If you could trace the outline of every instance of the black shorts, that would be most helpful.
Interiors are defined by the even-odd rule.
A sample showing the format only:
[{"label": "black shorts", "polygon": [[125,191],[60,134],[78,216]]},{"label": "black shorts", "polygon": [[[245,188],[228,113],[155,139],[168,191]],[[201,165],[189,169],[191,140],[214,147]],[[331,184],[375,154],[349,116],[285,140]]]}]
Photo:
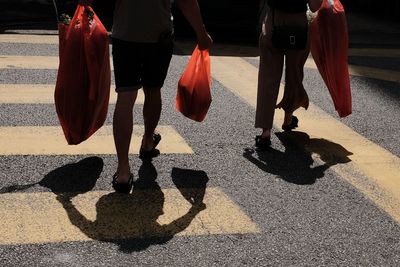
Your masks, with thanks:
[{"label": "black shorts", "polygon": [[116,88],[116,92],[120,92],[137,90],[143,87],[152,88],[161,88],[164,83],[172,56],[173,48],[173,43],[172,39],[166,42],[150,43],[138,43],[125,41],[113,38],[112,41],[112,50]]}]

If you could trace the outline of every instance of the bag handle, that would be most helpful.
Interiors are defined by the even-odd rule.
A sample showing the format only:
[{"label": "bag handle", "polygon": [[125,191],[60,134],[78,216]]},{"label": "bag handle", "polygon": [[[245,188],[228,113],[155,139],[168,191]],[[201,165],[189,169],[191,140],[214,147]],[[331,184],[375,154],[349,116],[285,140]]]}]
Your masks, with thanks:
[{"label": "bag handle", "polygon": [[52,0],[54,7],[56,15],[56,21],[59,22],[59,15],[57,5],[56,0]]}]

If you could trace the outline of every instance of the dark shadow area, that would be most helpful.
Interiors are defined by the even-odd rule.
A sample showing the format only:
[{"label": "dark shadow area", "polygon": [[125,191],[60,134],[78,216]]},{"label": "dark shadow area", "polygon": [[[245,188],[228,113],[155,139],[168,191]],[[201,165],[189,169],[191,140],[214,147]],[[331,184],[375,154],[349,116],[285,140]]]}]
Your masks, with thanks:
[{"label": "dark shadow area", "polygon": [[173,181],[175,185],[181,193],[186,200],[193,205],[202,206],[206,205],[203,202],[207,184],[209,180],[208,176],[207,176],[206,172],[197,170],[193,170],[177,168],[173,168],[171,175]]},{"label": "dark shadow area", "polygon": [[[268,173],[276,175],[286,181],[292,183],[303,185],[309,185],[315,183],[317,179],[324,177],[324,172],[330,167],[337,164],[341,164],[350,162],[348,156],[353,154],[340,145],[324,139],[311,139],[306,133],[296,131],[286,132],[275,133],[285,148],[284,152],[271,148],[267,151],[262,151],[246,148],[243,154],[243,156],[262,170]],[[312,156],[313,153],[318,154],[323,164],[316,166]]]},{"label": "dark shadow area", "polygon": [[57,195],[62,194],[72,194],[75,196],[79,194],[91,191],[94,187],[103,169],[104,164],[102,159],[98,157],[92,157],[81,160],[77,163],[71,164],[66,165],[51,172],[44,177],[39,183],[39,185],[47,188]]},{"label": "dark shadow area", "polygon": [[[220,56],[243,57],[258,57],[259,53],[258,42],[228,42],[230,41],[216,42],[215,40],[209,52],[211,56]],[[174,55],[191,55],[196,44],[195,42],[196,38],[183,38],[178,36],[175,39]]]},{"label": "dark shadow area", "polygon": [[11,193],[24,191],[38,185],[49,189],[56,194],[62,194],[66,193],[76,195],[92,190],[103,169],[104,164],[102,159],[98,157],[88,157],[76,163],[68,164],[50,172],[39,182],[25,185],[12,185],[0,189],[0,193]]},{"label": "dark shadow area", "polygon": [[65,209],[72,224],[79,228],[85,235],[92,239],[113,243],[119,246],[120,251],[127,253],[144,250],[152,245],[165,243],[172,239],[176,234],[187,228],[198,213],[206,207],[204,206],[193,205],[185,214],[168,224],[164,225],[159,224],[157,220],[163,213],[163,208],[165,200],[164,194],[157,182],[157,172],[151,161],[144,161],[139,170],[139,178],[135,181],[133,189],[131,194],[125,194],[111,193],[101,196],[96,205],[97,216],[94,221],[89,220],[76,208],[72,202],[73,196],[67,195],[58,195],[58,199],[62,204]]}]

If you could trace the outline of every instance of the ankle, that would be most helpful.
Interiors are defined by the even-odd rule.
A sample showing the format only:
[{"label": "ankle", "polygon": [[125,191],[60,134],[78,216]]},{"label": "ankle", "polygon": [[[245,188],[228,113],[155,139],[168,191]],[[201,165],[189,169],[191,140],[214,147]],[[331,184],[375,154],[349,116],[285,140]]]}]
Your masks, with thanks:
[{"label": "ankle", "polygon": [[271,129],[263,129],[263,131],[261,135],[262,138],[270,138],[271,136]]},{"label": "ankle", "polygon": [[283,125],[287,125],[291,123],[293,115],[293,113],[285,113],[284,120],[284,121]]},{"label": "ankle", "polygon": [[128,181],[131,174],[129,164],[128,166],[118,167],[117,172],[117,181],[120,182],[126,182]]}]

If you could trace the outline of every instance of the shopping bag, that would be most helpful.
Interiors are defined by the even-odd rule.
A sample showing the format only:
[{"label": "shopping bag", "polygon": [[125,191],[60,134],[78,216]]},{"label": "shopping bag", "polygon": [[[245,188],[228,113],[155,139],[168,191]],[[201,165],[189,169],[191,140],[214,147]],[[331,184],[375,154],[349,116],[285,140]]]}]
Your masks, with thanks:
[{"label": "shopping bag", "polygon": [[185,116],[193,120],[200,122],[204,120],[206,116],[212,100],[210,89],[211,88],[210,65],[210,60],[209,53],[206,49],[202,51],[196,46],[189,61],[187,66],[178,83],[178,86],[176,98],[176,109]]},{"label": "shopping bag", "polygon": [[317,15],[310,24],[310,47],[312,55],[319,71],[328,89],[336,109],[340,117],[346,117],[352,113],[352,103],[350,83],[348,68],[348,33],[346,17],[344,8],[339,0],[323,0],[322,5]]},{"label": "shopping bag", "polygon": [[73,17],[68,25],[62,22],[58,22],[59,34],[59,65],[55,93],[55,101],[56,111],[66,139],[69,145],[78,144],[89,138],[94,133],[103,125],[107,115],[109,99],[111,79],[111,75],[109,53],[109,39],[107,31],[90,6],[78,5]]}]

